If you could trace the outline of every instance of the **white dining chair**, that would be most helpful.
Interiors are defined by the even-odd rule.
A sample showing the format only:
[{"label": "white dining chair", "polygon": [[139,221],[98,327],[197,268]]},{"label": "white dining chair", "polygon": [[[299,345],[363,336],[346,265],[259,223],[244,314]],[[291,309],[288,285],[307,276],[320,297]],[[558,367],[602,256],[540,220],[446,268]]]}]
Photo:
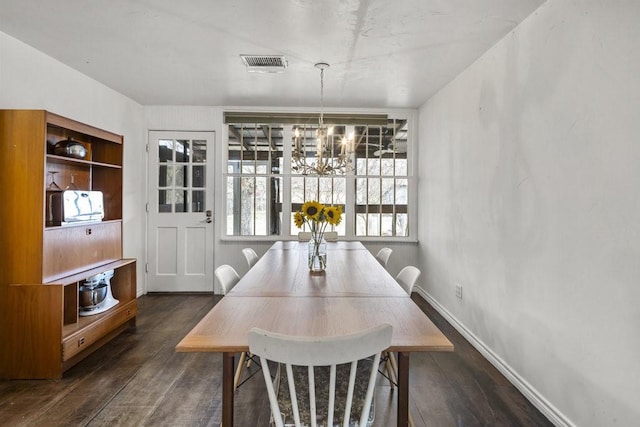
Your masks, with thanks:
[{"label": "white dining chair", "polygon": [[245,248],[241,250],[243,251],[242,252],[245,257],[249,267],[249,269],[251,269],[259,259],[259,257],[255,251],[251,248]]},{"label": "white dining chair", "polygon": [[376,255],[375,257],[382,266],[386,268],[388,262],[391,255],[393,251],[391,248],[385,247],[381,249],[380,249]]},{"label": "white dining chair", "polygon": [[[240,277],[236,271],[232,266],[224,264],[215,269],[214,274],[221,286],[224,296],[240,281]],[[241,378],[243,370],[247,365],[247,360],[248,358],[246,352],[241,352],[234,377],[234,391],[236,390]]]},{"label": "white dining chair", "polygon": [[[359,421],[359,426],[371,425],[374,414],[371,410],[378,367],[382,351],[391,345],[392,325],[384,324],[349,335],[322,337],[294,336],[283,335],[256,328],[251,329],[248,334],[249,349],[252,353],[259,356],[268,393],[272,417],[276,427],[292,424],[310,426],[320,425],[331,426],[337,424],[347,426]],[[272,376],[269,361],[278,362],[277,373]],[[283,365],[286,375],[282,372]]]},{"label": "white dining chair", "polygon": [[302,231],[298,233],[298,240],[301,241],[308,241],[310,240],[312,235],[311,232],[304,232]]},{"label": "white dining chair", "polygon": [[225,295],[240,281],[240,277],[236,271],[232,266],[224,264],[220,266],[215,270],[214,274],[221,286],[222,287],[223,295]]},{"label": "white dining chair", "polygon": [[337,241],[338,237],[338,233],[335,231],[326,231],[324,234],[324,239],[328,242],[333,242]]},{"label": "white dining chair", "polygon": [[409,296],[411,296],[414,287],[421,273],[419,269],[413,266],[406,266],[400,271],[396,277],[396,280]]}]

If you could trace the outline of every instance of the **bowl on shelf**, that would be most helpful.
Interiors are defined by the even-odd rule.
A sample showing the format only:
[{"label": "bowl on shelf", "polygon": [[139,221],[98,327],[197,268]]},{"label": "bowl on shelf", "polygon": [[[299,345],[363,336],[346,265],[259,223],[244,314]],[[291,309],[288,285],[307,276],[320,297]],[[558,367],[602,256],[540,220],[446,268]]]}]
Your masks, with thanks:
[{"label": "bowl on shelf", "polygon": [[107,293],[107,289],[108,285],[105,283],[101,283],[96,286],[86,285],[80,285],[79,290],[79,305],[81,309],[86,310],[91,310],[97,308],[98,305],[103,302],[106,297]]},{"label": "bowl on shelf", "polygon": [[87,154],[87,150],[85,146],[79,142],[73,140],[72,138],[67,138],[69,139],[58,141],[55,145],[53,150],[55,154],[58,155],[80,159],[84,159]]}]

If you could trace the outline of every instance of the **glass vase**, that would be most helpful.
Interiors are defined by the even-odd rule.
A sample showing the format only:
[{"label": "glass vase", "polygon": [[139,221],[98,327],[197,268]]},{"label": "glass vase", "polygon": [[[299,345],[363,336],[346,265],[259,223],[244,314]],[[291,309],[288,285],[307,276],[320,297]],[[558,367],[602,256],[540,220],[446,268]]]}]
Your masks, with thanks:
[{"label": "glass vase", "polygon": [[312,238],[308,244],[308,264],[310,272],[321,272],[326,269],[327,251],[327,242],[323,239],[325,238],[315,239]]}]

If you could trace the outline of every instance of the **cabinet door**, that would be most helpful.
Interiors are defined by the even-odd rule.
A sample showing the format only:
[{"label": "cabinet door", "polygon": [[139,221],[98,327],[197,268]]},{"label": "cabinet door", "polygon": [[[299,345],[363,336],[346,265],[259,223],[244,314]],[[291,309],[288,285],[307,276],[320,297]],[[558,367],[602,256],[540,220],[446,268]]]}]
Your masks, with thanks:
[{"label": "cabinet door", "polygon": [[104,264],[118,260],[122,258],[121,239],[121,222],[115,220],[114,222],[89,224],[81,226],[55,228],[46,230],[44,238],[44,251],[43,282],[47,282]]}]

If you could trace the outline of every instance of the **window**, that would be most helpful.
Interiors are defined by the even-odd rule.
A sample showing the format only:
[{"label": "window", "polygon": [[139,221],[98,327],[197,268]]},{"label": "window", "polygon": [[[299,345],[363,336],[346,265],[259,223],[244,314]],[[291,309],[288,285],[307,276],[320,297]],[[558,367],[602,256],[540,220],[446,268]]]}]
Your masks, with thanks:
[{"label": "window", "polygon": [[343,135],[352,136],[356,147],[351,169],[345,174],[319,176],[301,174],[291,162],[291,154],[302,134],[308,146],[313,146],[316,124],[297,123],[293,120],[286,123],[228,123],[226,194],[226,232],[228,236],[277,236],[285,238],[297,235],[300,230],[293,223],[293,215],[306,200],[316,200],[325,204],[343,206],[343,221],[335,229],[340,236],[361,238],[372,237],[409,237],[409,190],[408,135],[406,119],[389,119],[386,125],[349,125],[334,124],[331,137],[338,148]]}]

